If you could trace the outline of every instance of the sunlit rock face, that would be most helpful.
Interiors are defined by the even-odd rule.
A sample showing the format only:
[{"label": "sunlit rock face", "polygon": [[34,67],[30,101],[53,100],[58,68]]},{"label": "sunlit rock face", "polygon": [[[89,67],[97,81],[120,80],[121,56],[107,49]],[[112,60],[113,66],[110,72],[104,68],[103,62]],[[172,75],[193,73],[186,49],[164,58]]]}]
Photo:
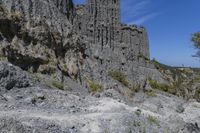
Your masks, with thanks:
[{"label": "sunlit rock face", "polygon": [[[84,5],[76,5],[75,8],[76,12],[76,16],[74,19],[74,30],[82,36],[87,43],[86,44],[88,48],[86,51],[86,55],[90,58],[86,59],[91,61],[89,61],[91,68],[93,69],[87,70],[88,66],[83,70],[89,71],[92,73],[100,73],[100,75],[93,74],[97,79],[97,75],[101,80],[109,81],[105,76],[109,71],[115,70],[119,70],[126,74],[132,82],[137,82],[144,81],[150,76],[159,80],[160,75],[152,69],[154,69],[153,65],[149,62],[149,47],[148,36],[146,31],[143,27],[139,27],[135,25],[130,25],[122,24],[120,18],[121,18],[120,11],[120,0],[103,0],[105,1],[97,0],[87,0]],[[98,65],[92,65],[96,63]]]},{"label": "sunlit rock face", "polygon": [[138,27],[134,25],[129,26],[120,22],[120,0],[107,1],[95,0],[88,0],[85,5],[74,5],[71,0],[41,0],[35,1],[31,0],[27,1],[15,0],[6,0],[1,2],[0,19],[0,37],[2,46],[1,50],[8,61],[18,66],[27,71],[44,74],[55,78],[63,83],[67,83],[69,78],[77,80],[84,88],[88,88],[88,80],[96,80],[101,83],[104,89],[112,87],[115,83],[109,73],[112,71],[119,71],[125,75],[129,84],[127,87],[136,84],[144,84],[149,77],[162,81],[162,75],[154,68],[149,59],[149,50],[148,37],[146,31],[143,27]]},{"label": "sunlit rock face", "polygon": [[[1,2],[0,8],[1,6],[0,14],[1,12],[0,22],[1,44],[3,48],[4,53],[8,60],[10,62],[21,67],[23,69],[29,71],[36,72],[40,72],[46,74],[51,74],[60,71],[66,75],[76,77],[77,73],[76,67],[72,68],[69,66],[77,66],[77,64],[82,57],[84,49],[84,45],[82,45],[79,37],[74,33],[72,28],[73,14],[74,13],[72,1],[68,1],[38,0],[37,1],[29,0],[24,1],[18,0],[6,0]],[[70,60],[73,56],[73,61]],[[71,65],[64,65],[68,63]]]}]

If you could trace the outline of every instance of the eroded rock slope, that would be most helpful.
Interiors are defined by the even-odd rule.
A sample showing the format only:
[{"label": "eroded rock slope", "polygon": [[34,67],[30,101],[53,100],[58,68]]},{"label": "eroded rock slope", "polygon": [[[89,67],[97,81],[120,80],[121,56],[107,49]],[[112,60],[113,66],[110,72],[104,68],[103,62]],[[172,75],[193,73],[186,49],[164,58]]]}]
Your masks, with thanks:
[{"label": "eroded rock slope", "polygon": [[15,66],[6,62],[0,62],[1,69],[0,70],[0,77],[6,82],[10,82],[10,76],[13,72],[15,75],[13,79],[17,84],[13,85],[12,88],[6,88],[5,86],[1,86],[0,97],[0,132],[13,133],[47,132],[58,133],[91,133],[114,132],[118,133],[123,132],[132,132],[136,133],[143,132],[152,133],[157,132],[161,133],[165,132],[190,133],[200,133],[199,123],[200,121],[199,114],[200,104],[196,102],[187,102],[181,98],[171,95],[157,92],[154,96],[147,93],[140,92],[136,94],[132,102],[128,102],[125,100],[123,95],[114,89],[110,89],[94,97],[90,95],[79,92],[65,91],[57,89],[53,89],[40,83],[28,73]]}]

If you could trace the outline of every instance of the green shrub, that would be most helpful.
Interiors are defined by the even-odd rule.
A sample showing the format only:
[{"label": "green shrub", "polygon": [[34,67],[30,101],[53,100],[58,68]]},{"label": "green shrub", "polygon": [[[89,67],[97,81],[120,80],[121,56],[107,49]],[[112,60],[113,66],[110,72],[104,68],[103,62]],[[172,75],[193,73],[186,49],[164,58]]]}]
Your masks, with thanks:
[{"label": "green shrub", "polygon": [[168,90],[166,91],[169,93],[175,95],[177,94],[177,92],[176,88],[172,87],[169,86]]},{"label": "green shrub", "polygon": [[149,117],[147,118],[150,124],[154,124],[158,126],[160,126],[160,125],[156,117],[151,116],[147,116]]},{"label": "green shrub", "polygon": [[33,68],[31,67],[29,67],[27,71],[28,72],[32,74],[33,74]]},{"label": "green shrub", "polygon": [[124,75],[121,71],[117,70],[114,70],[116,71],[111,71],[109,72],[109,76],[110,76],[114,79],[118,81],[122,84],[127,87],[129,86],[129,83],[125,74]]},{"label": "green shrub", "polygon": [[200,88],[197,88],[195,92],[195,99],[200,100]]},{"label": "green shrub", "polygon": [[171,94],[176,95],[177,91],[175,85],[160,84],[156,81],[151,79],[149,81],[150,86],[154,89],[157,89]]},{"label": "green shrub", "polygon": [[40,73],[36,73],[34,74],[37,80],[41,82],[41,80],[42,82],[44,78],[42,74]]},{"label": "green shrub", "polygon": [[102,86],[98,84],[93,82],[92,80],[88,80],[89,90],[89,91],[94,93],[98,91],[98,90],[102,88]]},{"label": "green shrub", "polygon": [[199,82],[200,80],[200,76],[196,76],[193,80],[195,82]]},{"label": "green shrub", "polygon": [[53,79],[52,84],[53,86],[61,90],[65,89],[64,88],[64,86],[60,81],[54,80]]},{"label": "green shrub", "polygon": [[7,58],[4,54],[3,49],[3,47],[0,43],[0,61],[4,61],[8,59]]},{"label": "green shrub", "polygon": [[145,93],[147,96],[152,97],[156,97],[157,96],[155,92],[152,90],[146,90]]},{"label": "green shrub", "polygon": [[136,115],[139,116],[141,115],[142,111],[139,109],[138,108],[135,112]]},{"label": "green shrub", "polygon": [[149,82],[150,86],[155,89],[159,89],[160,87],[158,83],[157,82],[157,81],[150,79]]},{"label": "green shrub", "polygon": [[133,84],[132,89],[134,92],[139,92],[140,90],[140,85],[134,85]]},{"label": "green shrub", "polygon": [[1,57],[0,55],[0,61],[7,61],[7,57]]}]

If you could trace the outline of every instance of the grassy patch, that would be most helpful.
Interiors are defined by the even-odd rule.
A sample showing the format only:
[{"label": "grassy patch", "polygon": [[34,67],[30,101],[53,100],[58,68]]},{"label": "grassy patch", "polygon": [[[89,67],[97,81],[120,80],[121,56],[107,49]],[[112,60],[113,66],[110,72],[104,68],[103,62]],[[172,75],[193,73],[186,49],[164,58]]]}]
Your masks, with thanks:
[{"label": "grassy patch", "polygon": [[135,92],[139,92],[140,90],[140,85],[133,85],[131,89]]},{"label": "grassy patch", "polygon": [[154,124],[158,126],[160,126],[160,125],[156,117],[150,116],[148,116],[147,119],[150,124]]},{"label": "grassy patch", "polygon": [[8,60],[7,57],[1,57],[0,55],[0,61],[7,61]]},{"label": "grassy patch", "polygon": [[194,95],[195,99],[200,100],[200,88],[197,88],[195,92],[195,97]]},{"label": "grassy patch", "polygon": [[200,105],[194,104],[191,106],[195,108],[200,108]]},{"label": "grassy patch", "polygon": [[155,92],[152,90],[146,90],[145,93],[147,96],[152,97],[156,97],[157,96]]},{"label": "grassy patch", "polygon": [[193,82],[199,82],[200,80],[200,76],[196,76],[193,80]]},{"label": "grassy patch", "polygon": [[150,79],[149,78],[149,83],[151,87],[155,89],[159,89],[160,87],[160,86],[157,82],[157,81]]},{"label": "grassy patch", "polygon": [[98,84],[93,82],[92,80],[88,80],[89,91],[95,93],[99,90],[102,89],[102,86]]},{"label": "grassy patch", "polygon": [[50,79],[52,80],[46,79],[45,80],[45,75],[44,75],[41,73],[32,73],[36,76],[35,77],[38,81],[51,88],[56,88],[57,89],[64,90],[64,86],[63,83],[62,83],[59,81],[55,79],[57,78],[53,77]]},{"label": "grassy patch", "polygon": [[64,85],[59,81],[55,80],[52,80],[52,85],[57,88],[61,90],[65,89],[64,88]]},{"label": "grassy patch", "polygon": [[160,84],[156,81],[151,79],[149,81],[150,86],[154,89],[157,89],[171,94],[176,95],[177,91],[175,85]]},{"label": "grassy patch", "polygon": [[3,48],[3,47],[0,43],[0,61],[6,61],[7,59],[8,58],[4,55]]},{"label": "grassy patch", "polygon": [[34,74],[37,80],[41,82],[42,82],[44,78],[42,74],[40,73],[36,73]]},{"label": "grassy patch", "polygon": [[142,111],[139,109],[138,108],[135,112],[135,114],[139,117],[141,115]]},{"label": "grassy patch", "polygon": [[124,75],[121,71],[117,70],[114,70],[116,71],[111,71],[109,72],[109,76],[110,76],[114,79],[118,81],[122,84],[127,87],[129,86],[129,83],[125,74]]},{"label": "grassy patch", "polygon": [[33,74],[33,68],[31,67],[29,67],[27,71],[28,72],[32,74]]}]

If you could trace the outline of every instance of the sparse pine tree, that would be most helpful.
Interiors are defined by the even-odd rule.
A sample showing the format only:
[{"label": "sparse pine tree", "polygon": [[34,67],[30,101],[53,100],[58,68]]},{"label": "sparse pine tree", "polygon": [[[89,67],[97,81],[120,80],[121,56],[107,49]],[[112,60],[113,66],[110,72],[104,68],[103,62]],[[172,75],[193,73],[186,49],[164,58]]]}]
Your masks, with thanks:
[{"label": "sparse pine tree", "polygon": [[200,57],[200,32],[195,32],[197,33],[192,34],[192,38],[191,39],[193,43],[193,46],[197,49],[197,53],[193,56],[196,57]]}]

